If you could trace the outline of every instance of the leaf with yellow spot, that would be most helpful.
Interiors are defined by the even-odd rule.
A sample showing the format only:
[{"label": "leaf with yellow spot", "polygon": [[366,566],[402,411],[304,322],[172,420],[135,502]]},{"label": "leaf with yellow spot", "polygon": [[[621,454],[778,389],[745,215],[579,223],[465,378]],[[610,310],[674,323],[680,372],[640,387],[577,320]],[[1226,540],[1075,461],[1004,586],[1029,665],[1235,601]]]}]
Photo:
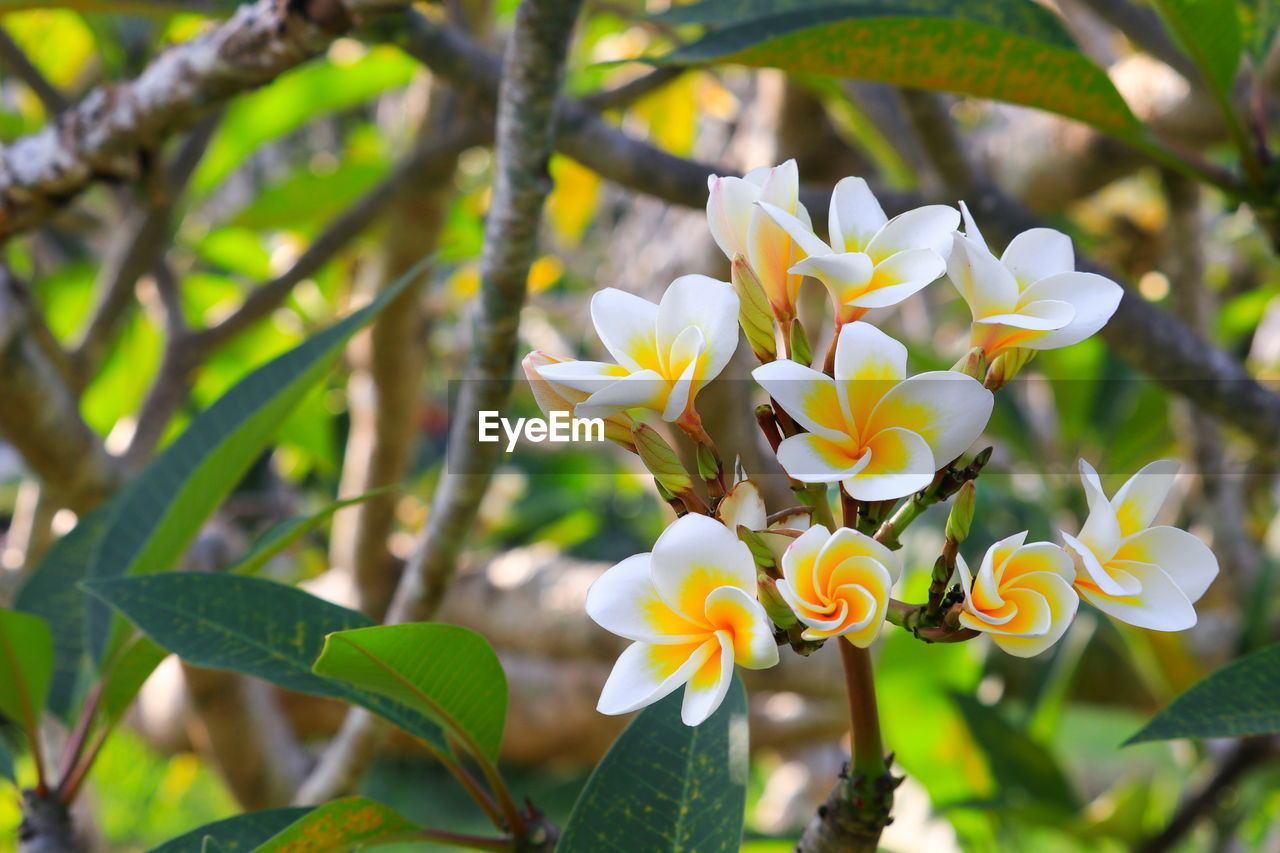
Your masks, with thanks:
[{"label": "leaf with yellow spot", "polygon": [[271,838],[254,849],[253,853],[326,853],[352,850],[363,846],[398,840],[406,840],[422,830],[385,805],[365,798],[351,797],[334,801],[309,812]]}]

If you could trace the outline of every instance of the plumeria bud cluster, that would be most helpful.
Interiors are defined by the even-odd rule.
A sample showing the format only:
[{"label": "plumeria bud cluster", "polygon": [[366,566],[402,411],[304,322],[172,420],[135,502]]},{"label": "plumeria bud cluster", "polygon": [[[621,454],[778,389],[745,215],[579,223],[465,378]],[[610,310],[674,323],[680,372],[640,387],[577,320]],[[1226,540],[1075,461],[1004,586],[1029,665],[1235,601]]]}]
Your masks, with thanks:
[{"label": "plumeria bud cluster", "polygon": [[[720,705],[736,666],[758,669],[776,664],[780,644],[804,654],[831,640],[869,647],[889,621],[927,641],[956,642],[986,634],[1004,652],[1023,657],[1041,653],[1063,636],[1083,599],[1115,618],[1145,628],[1180,631],[1196,624],[1194,604],[1216,575],[1218,563],[1206,545],[1185,530],[1152,525],[1172,485],[1176,463],[1152,462],[1109,498],[1088,462],[1079,463],[1089,517],[1076,533],[1061,532],[1061,542],[1027,542],[1028,532],[1016,532],[990,545],[972,570],[965,558],[974,528],[979,475],[992,450],[967,456],[988,425],[996,393],[1040,350],[1075,345],[1103,327],[1119,303],[1121,288],[1102,276],[1076,271],[1070,238],[1041,227],[1017,235],[999,257],[992,253],[966,206],[930,205],[889,218],[864,180],[846,177],[833,188],[825,236],[819,236],[799,195],[799,170],[790,162],[709,181],[708,228],[727,261],[729,282],[691,274],[674,280],[657,303],[609,287],[594,295],[590,318],[611,362],[580,361],[531,352],[523,364],[542,409],[606,419],[606,436],[637,454],[677,516],[652,548],[607,570],[589,591],[587,613],[604,628],[633,642],[618,660],[599,701],[602,713],[628,713],[684,687],[683,720],[696,726]],[[751,374],[769,398],[755,408],[755,418],[791,483],[798,505],[770,515],[758,487],[737,468],[731,478],[696,409],[697,394],[727,366],[738,344],[740,328],[759,364]],[[895,306],[945,277],[968,306],[972,320],[969,347],[949,370],[910,374],[907,347],[867,320],[868,311]],[[927,603],[912,604],[892,598],[903,571],[900,536],[926,508],[952,501]],[[830,343],[819,369],[809,344],[826,339],[804,328],[797,316],[797,296],[807,276],[824,285],[832,300]],[[689,468],[661,429],[663,421],[692,444]]]}]

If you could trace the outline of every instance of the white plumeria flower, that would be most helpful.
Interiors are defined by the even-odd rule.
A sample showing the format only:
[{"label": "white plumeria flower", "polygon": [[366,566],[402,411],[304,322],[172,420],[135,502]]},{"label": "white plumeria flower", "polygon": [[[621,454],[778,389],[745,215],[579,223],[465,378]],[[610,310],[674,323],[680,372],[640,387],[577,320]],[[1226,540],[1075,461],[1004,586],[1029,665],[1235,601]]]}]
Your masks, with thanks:
[{"label": "white plumeria flower", "polygon": [[[549,416],[559,411],[574,416],[578,404],[582,403],[589,395],[585,392],[550,382],[541,375],[540,370],[548,365],[565,363],[573,360],[558,358],[544,352],[535,350],[527,354],[521,363],[532,394],[543,413]],[[604,435],[611,441],[634,450],[632,434],[634,423],[631,417],[623,412],[604,419]]]},{"label": "white plumeria flower", "polygon": [[951,249],[951,236],[961,220],[957,210],[947,205],[928,205],[888,218],[864,179],[846,176],[834,188],[829,213],[829,244],[816,236],[807,221],[762,199],[759,206],[794,239],[804,259],[791,268],[791,272],[815,277],[827,286],[842,322],[854,321],[868,310],[896,305],[946,273],[946,255]]},{"label": "white plumeria flower", "polygon": [[682,718],[687,725],[697,725],[709,717],[721,703],[732,681],[734,663],[753,670],[775,666],[779,658],[771,622],[757,599],[757,572],[749,549],[724,525],[708,516],[689,514],[673,522],[656,541],[652,552],[633,556],[608,569],[590,588],[585,606],[590,617],[607,630],[634,641],[619,657],[602,691],[597,710],[606,714],[624,714],[652,704],[685,684]]},{"label": "white plumeria flower", "polygon": [[1171,488],[1179,465],[1170,459],[1154,462],[1141,469],[1108,501],[1094,468],[1084,460],[1080,460],[1080,472],[1090,514],[1076,538],[1062,532],[1067,549],[1074,556],[1077,568],[1076,589],[1084,599],[1115,618],[1138,627],[1164,631],[1186,630],[1197,624],[1194,604],[1218,575],[1217,558],[1206,544],[1189,532],[1169,526],[1151,526]]},{"label": "white plumeria flower", "polygon": [[1001,351],[1012,348],[1043,350],[1070,346],[1091,337],[1106,324],[1118,306],[1123,292],[1118,284],[1100,275],[1076,271],[1072,241],[1067,235],[1049,228],[1033,228],[1014,237],[999,260],[989,251],[983,237],[962,202],[966,232],[954,234],[947,274],[970,308],[973,320],[972,346],[984,348],[989,361]]},{"label": "white plumeria flower", "polygon": [[777,581],[778,592],[806,628],[801,636],[807,640],[820,640],[841,636],[856,646],[866,648],[877,638],[886,615],[892,587],[901,574],[901,564],[897,555],[875,539],[848,528],[841,528],[833,534],[825,526],[815,525],[794,540],[781,557],[783,579]]},{"label": "white plumeria flower", "polygon": [[643,408],[657,410],[665,421],[673,422],[692,417],[694,400],[698,391],[721,372],[737,348],[739,299],[731,284],[701,275],[684,275],[672,282],[657,305],[636,295],[610,287],[595,293],[591,303],[591,316],[600,339],[619,364],[584,361],[570,361],[539,366],[536,371],[543,379],[589,395],[575,407],[577,417],[609,417],[628,409]]},{"label": "white plumeria flower", "polygon": [[841,482],[849,496],[863,501],[901,498],[929,485],[935,473],[967,449],[985,428],[993,406],[993,395],[974,379],[953,371],[933,371],[906,378],[907,349],[900,343],[869,324],[856,322],[843,326],[836,347],[833,378],[793,361],[781,360],[757,367],[752,374],[780,406],[809,432],[785,438],[778,448],[778,460],[792,478],[809,483]]},{"label": "white plumeria flower", "polygon": [[962,626],[988,634],[1002,650],[1017,657],[1031,657],[1041,653],[1062,637],[1077,612],[1079,599],[1072,587],[1075,571],[1071,556],[1055,544],[1047,542],[1024,544],[1028,535],[1025,531],[997,542],[986,552],[977,575],[972,577],[964,559],[957,554],[957,569],[966,597],[958,620]]},{"label": "white plumeria flower", "polygon": [[708,181],[707,220],[713,239],[729,260],[741,255],[756,273],[777,317],[790,319],[795,313],[795,301],[803,276],[788,272],[797,259],[795,245],[791,237],[765,214],[756,203],[765,202],[808,223],[809,215],[799,199],[798,167],[793,159],[779,165],[754,169],[741,178],[710,175]]}]

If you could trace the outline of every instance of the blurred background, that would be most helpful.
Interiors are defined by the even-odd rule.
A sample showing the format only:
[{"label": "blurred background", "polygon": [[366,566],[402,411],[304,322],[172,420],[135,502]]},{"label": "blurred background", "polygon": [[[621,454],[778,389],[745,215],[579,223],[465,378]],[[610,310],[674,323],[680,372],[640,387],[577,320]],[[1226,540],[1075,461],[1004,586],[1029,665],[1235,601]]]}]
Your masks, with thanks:
[{"label": "blurred background", "polygon": [[[98,454],[135,469],[249,369],[289,348],[432,252],[431,273],[351,344],[340,370],[302,405],[186,558],[186,568],[214,571],[231,564],[272,524],[385,485],[404,486],[340,513],[273,561],[262,572],[378,617],[386,610],[444,464],[450,382],[462,376],[492,169],[490,95],[465,74],[424,67],[391,21],[336,39],[320,57],[218,107],[192,129],[157,146],[135,175],[99,183],[73,206],[4,244],[3,259],[30,298],[24,315],[8,296],[0,321],[26,323],[70,358],[54,368],[92,435],[64,443],[37,411],[0,401],[0,600],[53,541],[119,484],[94,472]],[[1259,761],[1227,779],[1228,793],[1199,825],[1169,843],[1144,847],[1235,752],[1236,744],[1175,742],[1120,748],[1145,720],[1200,677],[1277,636],[1274,448],[1259,446],[1134,369],[1097,339],[1040,356],[1000,397],[987,439],[997,450],[980,483],[978,517],[964,552],[973,564],[992,541],[1027,528],[1035,539],[1076,531],[1085,514],[1074,461],[1090,459],[1110,492],[1148,460],[1178,457],[1183,469],[1163,516],[1210,541],[1223,566],[1192,631],[1169,636],[1124,627],[1087,608],[1053,651],[1029,662],[1004,656],[984,641],[936,647],[889,629],[877,649],[885,737],[907,779],[883,847],[893,851],[1280,850],[1280,766]],[[868,177],[892,216],[911,198],[955,201],[980,187],[1022,202],[1143,298],[1177,315],[1265,381],[1280,373],[1280,271],[1250,213],[1083,126],[1029,109],[864,83],[733,67],[655,72],[635,63],[601,64],[669,47],[682,33],[650,17],[666,0],[587,0],[570,65],[568,92],[633,141],[728,173],[796,158],[805,185],[827,188],[845,174]],[[670,517],[636,460],[610,447],[525,445],[504,457],[439,618],[478,629],[500,650],[513,693],[503,752],[518,789],[558,818],[624,722],[595,713],[597,693],[620,646],[582,613],[586,586],[614,561],[648,548]],[[138,851],[237,810],[285,804],[344,715],[341,705],[166,660],[105,750],[83,806],[105,851]],[[586,309],[592,291],[610,285],[655,299],[677,274],[729,275],[697,208],[656,186],[649,196],[558,154],[550,168],[555,185],[519,331],[526,347],[564,356],[601,357]],[[136,78],[165,46],[188,41],[233,11],[234,2],[100,2],[0,4],[0,143],[35,133],[97,85]],[[754,756],[746,851],[787,851],[846,756],[846,710],[833,649],[749,675]],[[1226,136],[1206,94],[1145,6],[1120,0],[1062,0],[1055,4],[1087,54],[1106,68],[1136,114],[1180,145],[1218,158]],[[945,280],[874,320],[911,347],[913,371],[948,366],[967,349],[968,311]],[[720,446],[767,482],[773,510],[789,505],[785,482],[755,435],[747,347],[699,406]],[[362,787],[411,816],[464,815],[471,805],[408,741],[388,741]],[[454,0],[422,13],[495,59],[515,3]],[[945,515],[938,512],[911,531],[902,599],[922,601]],[[17,791],[0,793],[0,850],[13,850]],[[180,359],[172,343],[192,328],[220,330]],[[820,286],[806,283],[809,316],[825,310]],[[43,430],[57,445],[47,458],[32,453]],[[526,388],[517,389],[517,413],[536,413]],[[1280,73],[1261,74],[1269,97]]]}]

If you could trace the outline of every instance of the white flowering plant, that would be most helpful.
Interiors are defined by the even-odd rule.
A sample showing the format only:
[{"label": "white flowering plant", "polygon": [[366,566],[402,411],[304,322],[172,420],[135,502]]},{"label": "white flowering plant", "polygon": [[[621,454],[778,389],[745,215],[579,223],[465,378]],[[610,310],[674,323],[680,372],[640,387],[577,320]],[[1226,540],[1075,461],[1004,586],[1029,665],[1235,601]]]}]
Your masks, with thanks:
[{"label": "white flowering plant", "polygon": [[[613,439],[638,454],[676,515],[648,553],[637,554],[608,569],[590,589],[585,610],[599,626],[631,642],[614,666],[597,706],[605,715],[633,712],[682,689],[682,724],[697,727],[712,716],[729,691],[736,667],[759,670],[779,663],[781,649],[807,657],[828,642],[840,648],[852,714],[852,762],[810,831],[819,837],[834,808],[862,846],[871,850],[890,819],[897,778],[881,738],[872,668],[873,649],[887,622],[929,643],[958,643],[987,636],[1000,651],[1025,659],[1041,655],[1064,636],[1084,601],[1119,621],[1150,630],[1182,631],[1196,624],[1195,604],[1219,572],[1215,554],[1191,532],[1153,524],[1178,472],[1175,461],[1153,461],[1108,498],[1091,464],[1078,462],[1089,516],[1075,531],[1062,530],[1058,541],[1028,541],[1028,530],[1012,531],[980,552],[969,543],[979,478],[994,452],[981,444],[997,395],[1040,351],[1076,345],[1101,329],[1119,305],[1121,289],[1102,275],[1077,271],[1070,237],[1041,227],[1017,235],[999,256],[991,250],[966,205],[928,205],[888,219],[864,180],[851,176],[835,185],[824,240],[800,200],[797,165],[788,163],[709,181],[707,225],[729,266],[731,281],[684,275],[670,285],[658,305],[611,288],[597,293],[590,309],[596,332],[618,364],[574,361],[533,353],[524,364],[544,406],[570,405],[577,416],[628,418],[629,429]],[[755,419],[791,486],[793,506],[766,507],[761,484],[724,460],[698,414],[697,395],[729,365],[741,327],[759,364],[751,373],[763,393]],[[952,369],[910,374],[907,348],[875,323],[869,312],[897,305],[946,279],[972,314],[971,336]],[[922,602],[894,598],[904,571],[901,548],[911,526],[931,505],[950,503],[944,537]],[[824,331],[803,326],[797,301],[806,276],[826,286],[831,305],[828,351],[816,360],[810,346]],[[693,471],[645,417],[645,410],[678,428],[693,443]]]}]

